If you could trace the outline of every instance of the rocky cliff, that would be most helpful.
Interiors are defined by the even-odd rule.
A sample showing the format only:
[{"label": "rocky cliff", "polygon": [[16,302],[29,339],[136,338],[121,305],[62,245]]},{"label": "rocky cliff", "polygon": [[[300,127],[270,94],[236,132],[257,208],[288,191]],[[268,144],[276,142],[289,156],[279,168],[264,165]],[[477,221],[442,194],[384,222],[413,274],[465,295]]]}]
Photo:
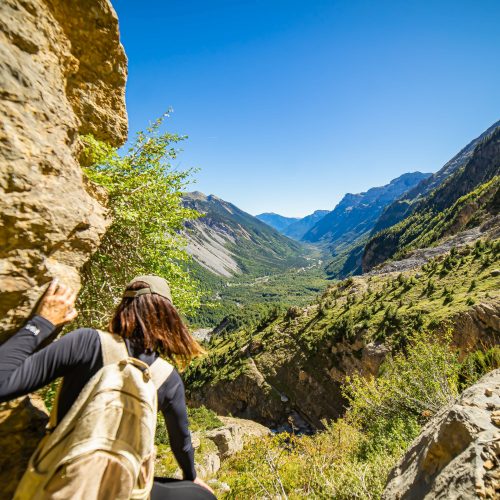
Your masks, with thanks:
[{"label": "rocky cliff", "polygon": [[59,276],[75,287],[79,286],[78,270],[95,249],[108,224],[103,201],[83,177],[79,162],[81,151],[80,135],[89,133],[114,145],[124,144],[128,132],[124,98],[127,64],[125,53],[119,39],[118,20],[109,0],[5,0],[0,3],[0,166],[0,340],[5,339],[30,313],[45,284],[54,276]]},{"label": "rocky cliff", "polygon": [[[127,60],[119,38],[117,16],[108,0],[1,0],[0,5],[0,327],[0,341],[5,340],[30,314],[46,283],[57,275],[76,288],[80,287],[78,271],[96,248],[108,224],[104,197],[84,179],[81,169],[81,135],[90,134],[115,146],[124,144],[127,134],[127,119],[124,97],[127,68]],[[0,410],[0,448],[3,452],[0,467],[0,498],[9,498],[43,429],[46,418],[41,401],[28,398],[3,405]]]},{"label": "rocky cliff", "polygon": [[482,378],[478,383],[466,390],[455,404],[445,409],[430,421],[401,460],[391,472],[383,497],[386,500],[479,498],[495,499],[500,497],[500,370],[495,370]]}]

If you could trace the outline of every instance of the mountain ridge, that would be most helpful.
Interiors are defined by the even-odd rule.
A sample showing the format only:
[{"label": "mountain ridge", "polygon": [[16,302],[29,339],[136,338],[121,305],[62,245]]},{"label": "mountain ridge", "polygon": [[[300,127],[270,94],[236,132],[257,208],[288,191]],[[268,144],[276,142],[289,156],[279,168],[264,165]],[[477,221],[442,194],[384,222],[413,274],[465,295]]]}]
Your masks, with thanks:
[{"label": "mountain ridge", "polygon": [[[416,248],[422,248],[437,243],[439,239],[456,234],[461,231],[479,225],[497,214],[500,206],[500,121],[495,124],[473,141],[433,176],[434,181],[440,178],[440,183],[430,191],[425,191],[426,187],[418,187],[417,191],[428,193],[424,195],[411,193],[412,198],[407,200],[403,199],[397,200],[399,205],[404,203],[408,206],[403,212],[397,206],[388,211],[393,214],[405,213],[402,219],[376,233],[376,225],[364,250],[362,261],[363,270],[368,271],[377,265],[392,257],[401,257],[403,253]],[[382,222],[377,226],[381,227],[387,222],[387,212]],[[450,174],[450,164],[454,166]]]},{"label": "mountain ridge", "polygon": [[303,259],[304,249],[301,244],[288,238],[255,217],[241,210],[237,206],[214,195],[206,195],[198,190],[183,195],[183,205],[195,209],[204,214],[198,219],[186,223],[185,235],[188,241],[187,250],[202,267],[217,275],[228,277],[244,273],[257,273],[263,271],[305,265],[307,261]]}]

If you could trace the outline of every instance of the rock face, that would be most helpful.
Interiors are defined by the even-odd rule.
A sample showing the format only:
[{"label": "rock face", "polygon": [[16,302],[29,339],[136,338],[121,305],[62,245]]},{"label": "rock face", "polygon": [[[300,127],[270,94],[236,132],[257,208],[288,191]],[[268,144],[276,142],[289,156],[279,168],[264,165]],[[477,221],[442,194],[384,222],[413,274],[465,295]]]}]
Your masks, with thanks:
[{"label": "rock face", "polygon": [[35,395],[9,402],[1,406],[0,417],[0,448],[2,452],[0,456],[0,499],[11,499],[18,482],[25,470],[29,459],[34,449],[44,434],[48,418],[43,401]]},{"label": "rock face", "polygon": [[124,98],[126,75],[126,56],[119,40],[118,19],[108,0],[4,0],[0,4],[0,238],[0,341],[4,340],[29,315],[45,284],[54,276],[59,276],[75,287],[79,287],[78,271],[95,249],[108,224],[105,207],[96,197],[95,190],[84,180],[79,162],[81,151],[80,135],[89,133],[114,145],[123,145],[127,134],[127,120]]},{"label": "rock face", "polygon": [[[80,162],[82,146],[79,135],[90,134],[115,146],[125,143],[127,132],[127,120],[124,97],[127,63],[123,47],[120,43],[117,16],[108,0],[1,0],[0,6],[0,342],[4,341],[30,314],[46,283],[56,275],[76,288],[80,285],[78,271],[96,248],[109,222],[104,204],[105,200],[83,177]],[[0,460],[0,489],[2,498],[10,498],[32,452],[42,434],[46,419],[42,402],[33,397],[0,406],[0,449],[5,452]]]},{"label": "rock face", "polygon": [[385,500],[421,499],[500,498],[500,370],[495,370],[484,377],[476,384],[464,392],[457,402],[432,419],[396,467],[392,470],[383,496]]}]

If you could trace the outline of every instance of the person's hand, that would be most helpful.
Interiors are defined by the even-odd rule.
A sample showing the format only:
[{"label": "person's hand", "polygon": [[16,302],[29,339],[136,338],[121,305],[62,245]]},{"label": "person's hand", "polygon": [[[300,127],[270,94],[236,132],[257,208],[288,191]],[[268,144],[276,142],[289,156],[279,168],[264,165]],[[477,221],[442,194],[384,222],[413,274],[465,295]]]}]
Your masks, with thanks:
[{"label": "person's hand", "polygon": [[203,487],[213,494],[214,494],[214,492],[211,487],[200,478],[198,477],[196,477],[193,482],[198,485]]},{"label": "person's hand", "polygon": [[61,283],[54,279],[45,293],[37,309],[36,314],[41,316],[49,321],[56,326],[60,326],[75,319],[78,313],[74,307],[77,294],[69,287]]}]

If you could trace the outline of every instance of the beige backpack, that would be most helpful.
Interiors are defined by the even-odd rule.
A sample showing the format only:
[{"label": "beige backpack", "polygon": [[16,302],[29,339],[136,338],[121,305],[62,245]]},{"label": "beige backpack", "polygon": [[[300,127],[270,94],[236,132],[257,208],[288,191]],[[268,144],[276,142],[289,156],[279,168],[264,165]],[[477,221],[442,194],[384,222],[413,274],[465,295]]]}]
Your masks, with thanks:
[{"label": "beige backpack", "polygon": [[172,372],[174,367],[160,357],[150,366],[137,359],[129,357],[125,343],[120,336],[99,331],[103,356],[103,367],[87,383],[69,411],[57,426],[57,399],[51,414],[48,428],[53,430],[43,438],[31,458],[14,496],[14,500],[69,500],[105,500],[148,499],[154,477],[154,441],[157,413],[157,390]]}]

